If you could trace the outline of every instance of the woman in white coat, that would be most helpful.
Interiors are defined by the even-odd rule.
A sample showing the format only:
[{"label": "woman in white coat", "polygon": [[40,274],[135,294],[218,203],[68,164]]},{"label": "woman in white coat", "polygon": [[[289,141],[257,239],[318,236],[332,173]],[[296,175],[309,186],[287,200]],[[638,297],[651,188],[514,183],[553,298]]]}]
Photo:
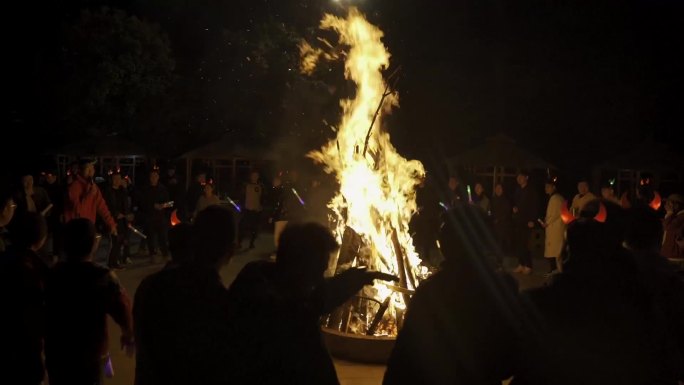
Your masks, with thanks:
[{"label": "woman in white coat", "polygon": [[545,219],[542,224],[545,229],[545,249],[544,256],[549,262],[550,269],[549,275],[562,271],[562,262],[561,255],[565,239],[565,233],[566,227],[561,218],[561,212],[564,199],[562,195],[558,193],[556,187],[557,179],[555,177],[546,181],[545,188],[546,194],[550,196],[547,207]]}]

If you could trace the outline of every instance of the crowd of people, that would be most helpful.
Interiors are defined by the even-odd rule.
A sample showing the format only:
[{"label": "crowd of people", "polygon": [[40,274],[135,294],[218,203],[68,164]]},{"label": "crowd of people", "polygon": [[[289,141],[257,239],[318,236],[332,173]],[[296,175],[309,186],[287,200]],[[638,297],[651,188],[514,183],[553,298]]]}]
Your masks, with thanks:
[{"label": "crowd of people", "polygon": [[[134,211],[123,189],[126,178],[114,169],[103,192],[93,181],[93,163],[84,161],[66,189],[39,188],[25,175],[19,192],[3,188],[0,197],[0,227],[6,230],[0,262],[0,294],[5,305],[0,327],[6,334],[1,365],[4,378],[14,379],[16,384],[100,384],[111,371],[110,350],[119,347],[136,359],[135,384],[338,384],[335,368],[321,337],[320,319],[375,280],[395,281],[397,276],[353,267],[333,277],[324,277],[331,254],[340,247],[330,232],[325,208],[326,192],[317,179],[308,188],[300,186],[297,173],[277,177],[267,192],[255,171],[244,186],[245,197],[235,211],[219,204],[211,180],[201,173],[187,192],[174,188],[173,175],[162,185],[157,167],[149,171],[149,185],[141,189],[139,209]],[[646,182],[628,205],[603,190],[601,199],[591,195],[585,180],[578,183],[578,193],[570,205],[557,191],[557,178],[550,178],[545,185],[548,202],[545,215],[538,209],[538,195],[529,182],[529,175],[521,171],[517,178],[518,188],[512,201],[506,201],[502,185],[496,186],[494,196],[487,198],[482,185],[464,192],[455,177],[448,181],[434,233],[443,261],[437,272],[422,282],[413,295],[385,373],[384,384],[497,384],[512,377],[512,384],[678,384],[684,381],[684,277],[670,261],[683,258],[684,198],[674,193],[660,208],[653,204],[657,195]],[[105,229],[119,247],[113,262],[125,260],[128,223],[142,213],[150,250],[171,255],[166,267],[143,279],[132,300],[111,269],[93,262]],[[247,239],[253,248],[267,193],[274,199],[268,218],[275,228],[276,258],[247,264],[228,288],[224,286],[218,273]],[[515,279],[501,268],[503,248],[510,248],[519,259],[514,273],[529,274],[532,261],[528,240],[535,227],[542,227],[546,235],[544,254],[553,273],[545,286],[520,293]],[[41,252],[50,237],[60,248],[59,262],[46,261]],[[119,342],[108,341],[107,316],[113,319],[121,330]],[[47,214],[52,210],[61,210],[57,228]],[[171,201],[181,223],[171,226]]]},{"label": "crowd of people", "polygon": [[[435,241],[441,213],[457,204],[468,203],[485,213],[485,221],[492,232],[500,249],[499,254],[516,257],[519,262],[512,272],[528,275],[532,273],[533,249],[530,245],[533,239],[533,232],[542,232],[543,247],[539,251],[548,262],[548,276],[561,272],[566,254],[566,225],[574,219],[589,202],[599,199],[615,204],[626,210],[636,207],[651,207],[661,220],[664,233],[660,251],[666,258],[676,260],[684,259],[684,228],[683,195],[675,193],[663,200],[653,187],[651,175],[644,175],[639,182],[639,187],[631,191],[625,191],[618,197],[614,186],[615,180],[606,180],[601,184],[600,195],[592,194],[587,179],[580,179],[577,183],[577,194],[571,199],[565,198],[558,189],[559,181],[557,176],[551,176],[544,183],[545,199],[541,199],[538,191],[529,184],[530,174],[523,170],[516,177],[516,188],[507,194],[503,183],[499,182],[494,185],[494,194],[488,197],[482,182],[475,182],[473,190],[463,185],[458,177],[451,176],[445,189],[436,188],[437,192],[425,193],[426,185],[419,193],[419,210],[413,222],[417,247],[424,260],[429,260]],[[545,210],[541,202],[546,202]]]}]

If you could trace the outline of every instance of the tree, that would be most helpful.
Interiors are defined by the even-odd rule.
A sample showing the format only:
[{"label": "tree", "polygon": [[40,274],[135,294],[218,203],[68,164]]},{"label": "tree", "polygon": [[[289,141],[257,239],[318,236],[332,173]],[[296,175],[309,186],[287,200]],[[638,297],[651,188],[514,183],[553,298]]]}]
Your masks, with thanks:
[{"label": "tree", "polygon": [[84,10],[74,23],[65,27],[63,39],[60,81],[63,90],[62,99],[62,118],[66,128],[73,134],[87,133],[91,135],[118,133],[133,136],[146,129],[138,123],[144,120],[144,105],[157,105],[174,79],[174,62],[167,37],[157,26],[128,15],[124,11],[106,8],[96,11]]}]

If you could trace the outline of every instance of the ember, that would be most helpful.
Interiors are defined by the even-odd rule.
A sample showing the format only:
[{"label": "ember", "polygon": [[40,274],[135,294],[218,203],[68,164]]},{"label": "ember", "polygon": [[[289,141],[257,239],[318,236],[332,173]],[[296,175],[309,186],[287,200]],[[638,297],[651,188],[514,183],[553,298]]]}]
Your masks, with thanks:
[{"label": "ember", "polygon": [[383,32],[369,23],[357,9],[351,7],[346,18],[325,15],[319,28],[334,31],[339,35],[339,45],[346,49],[333,49],[331,45],[325,44],[331,52],[314,48],[304,41],[300,48],[303,72],[310,73],[321,58],[329,60],[345,57],[345,77],[356,84],[355,97],[340,101],[343,113],[336,137],[321,149],[307,154],[315,162],[322,165],[325,171],[336,176],[340,189],[329,205],[335,217],[335,233],[342,246],[337,258],[333,258],[328,274],[332,275],[354,266],[364,266],[401,277],[396,287],[377,283],[328,317],[327,326],[343,332],[373,336],[396,336],[411,294],[427,271],[419,266],[420,262],[408,231],[409,220],[416,211],[415,188],[424,176],[424,167],[418,160],[407,160],[399,154],[390,141],[389,133],[382,129],[383,117],[398,105],[398,94],[392,91],[384,79],[381,71],[389,67],[390,54],[382,43]]}]

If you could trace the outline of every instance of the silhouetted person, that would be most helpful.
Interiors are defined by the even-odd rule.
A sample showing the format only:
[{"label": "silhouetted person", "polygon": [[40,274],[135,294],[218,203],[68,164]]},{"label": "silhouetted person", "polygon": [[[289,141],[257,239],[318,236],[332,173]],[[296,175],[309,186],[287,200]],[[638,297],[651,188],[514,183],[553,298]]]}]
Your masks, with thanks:
[{"label": "silhouetted person", "polygon": [[38,252],[47,239],[47,225],[44,217],[38,213],[28,212],[17,219],[13,228],[12,246],[0,256],[0,299],[4,313],[0,318],[0,328],[3,332],[2,343],[2,353],[0,353],[0,370],[4,378],[14,384],[40,384],[44,377],[44,368],[42,354],[44,331],[44,288],[48,267],[39,256]]},{"label": "silhouetted person", "polygon": [[274,189],[279,189],[279,193],[276,193],[277,199],[272,216],[274,225],[274,240],[277,249],[279,243],[279,239],[282,233],[289,222],[297,222],[302,221],[305,215],[305,203],[302,199],[303,189],[300,188],[299,179],[299,175],[297,171],[290,171],[289,178],[284,184],[280,185],[281,180],[278,176],[274,180]]},{"label": "silhouetted person", "polygon": [[191,216],[196,210],[196,206],[200,197],[203,193],[206,180],[206,172],[200,170],[195,176],[195,178],[190,185],[187,192],[186,197],[185,195],[187,212],[188,216]]},{"label": "silhouetted person", "polygon": [[466,201],[467,202],[469,198],[465,189],[461,184],[460,180],[455,176],[450,176],[447,185],[448,188],[446,192],[446,203],[449,207],[453,207],[455,205],[460,202]]},{"label": "silhouetted person", "polygon": [[121,329],[122,335],[116,347],[126,348],[129,355],[133,354],[133,329],[130,300],[115,274],[108,269],[94,263],[92,258],[99,244],[93,223],[85,218],[71,220],[65,226],[65,240],[64,249],[66,256],[66,261],[57,264],[50,272],[46,287],[46,303],[47,323],[45,343],[46,364],[51,385],[60,385],[101,384],[109,354],[107,323],[107,315],[111,316]]},{"label": "silhouetted person", "polygon": [[503,186],[501,183],[497,183],[494,190],[494,194],[491,201],[491,211],[494,227],[494,233],[502,250],[506,253],[510,252],[512,241],[511,237],[512,227],[512,207],[510,201],[504,194]]},{"label": "silhouetted person", "polygon": [[235,383],[229,380],[235,375],[229,368],[234,359],[231,355],[233,342],[229,334],[230,319],[227,309],[227,292],[221,281],[218,271],[233,255],[235,232],[233,217],[230,211],[220,206],[210,206],[200,212],[193,223],[192,242],[194,256],[189,262],[163,270],[144,279],[136,292],[134,310],[137,349],[136,364],[136,385],[160,384],[169,385],[205,384],[209,385]]},{"label": "silhouetted person", "polygon": [[519,186],[515,193],[513,209],[513,237],[514,249],[520,263],[513,272],[531,275],[532,269],[532,258],[529,245],[532,232],[539,217],[539,207],[538,196],[535,190],[529,184],[529,174],[522,170],[518,175],[516,180]]},{"label": "silhouetted person", "polygon": [[169,207],[165,205],[169,202],[169,193],[165,186],[159,183],[159,169],[153,168],[149,174],[149,185],[142,190],[142,196],[140,208],[141,214],[144,218],[144,222],[146,226],[146,233],[150,256],[155,256],[159,250],[163,258],[168,257],[168,236],[169,216],[166,210]]},{"label": "silhouetted person", "polygon": [[257,171],[250,172],[250,180],[244,185],[244,200],[242,217],[240,223],[240,228],[238,241],[238,245],[241,249],[243,239],[249,238],[249,245],[250,250],[254,248],[259,229],[261,210],[262,212],[262,197],[264,189],[259,179],[260,175]]},{"label": "silhouetted person", "polygon": [[[639,280],[639,271],[628,251],[620,246],[625,233],[618,224],[625,220],[616,205],[606,202],[592,201],[585,204],[581,217],[568,226],[567,235],[569,260],[562,274],[556,275],[549,286],[529,292],[528,334],[524,340],[525,363],[514,377],[513,384],[676,384],[674,369],[677,355],[663,315]],[[595,219],[601,203],[606,209],[609,218],[603,223]]]},{"label": "silhouetted person", "polygon": [[327,228],[315,223],[289,224],[282,233],[275,263],[263,261],[250,263],[242,270],[229,289],[236,317],[234,323],[236,349],[242,361],[230,370],[236,374],[235,383],[246,384],[338,384],[335,368],[322,339],[319,321],[320,316],[332,310],[343,303],[367,284],[371,284],[374,279],[396,279],[390,275],[353,268],[326,280],[323,275],[328,266],[329,254],[338,248],[335,239]]},{"label": "silhouetted person", "polygon": [[661,249],[661,253],[667,258],[678,259],[684,258],[684,197],[680,194],[673,194],[668,197],[665,205],[666,215],[663,221],[664,236]]},{"label": "silhouetted person", "polygon": [[9,242],[9,234],[7,228],[6,228],[13,218],[17,206],[13,197],[14,195],[10,188],[6,186],[1,186],[0,189],[0,252],[4,252]]},{"label": "silhouetted person", "polygon": [[20,180],[21,185],[15,198],[17,205],[16,216],[21,216],[28,212],[35,212],[40,213],[47,208],[52,203],[46,190],[40,186],[35,186],[33,176],[29,173],[25,173]]},{"label": "silhouetted person", "polygon": [[624,243],[627,248],[631,251],[638,269],[638,277],[641,284],[645,289],[649,299],[663,314],[672,338],[676,343],[678,352],[677,356],[679,379],[684,381],[684,329],[681,325],[684,320],[684,282],[677,273],[674,267],[660,252],[663,235],[663,228],[658,213],[650,207],[639,205],[629,210],[629,218]]},{"label": "silhouetted person", "polygon": [[46,218],[48,225],[48,236],[51,241],[51,252],[53,256],[60,256],[62,253],[62,236],[64,204],[66,191],[63,185],[58,180],[56,170],[49,170],[44,173],[44,182],[43,187],[47,193],[51,203],[55,206],[47,212]]},{"label": "silhouetted person", "polygon": [[484,225],[484,214],[476,207],[462,203],[456,206],[446,214],[439,236],[440,248],[445,260],[442,269],[420,284],[411,300],[403,327],[400,331],[385,374],[384,384],[499,384],[512,374],[517,352],[514,342],[517,338],[510,309],[517,306],[517,288],[512,277],[496,274],[482,253],[483,245],[495,241]]},{"label": "silhouetted person", "polygon": [[117,225],[117,235],[111,238],[112,243],[110,252],[108,258],[108,268],[119,268],[126,263],[129,256],[129,251],[127,235],[128,235],[128,218],[131,214],[128,199],[128,192],[122,185],[123,178],[119,170],[115,170],[110,173],[110,184],[103,190],[103,195],[111,214]]},{"label": "silhouetted person", "polygon": [[192,245],[193,229],[192,225],[188,223],[181,223],[169,229],[169,249],[171,256],[171,261],[167,264],[167,268],[175,267],[192,263],[192,259],[194,254]]},{"label": "silhouetted person", "polygon": [[306,215],[307,221],[310,221],[318,223],[324,226],[328,226],[329,224],[328,214],[329,210],[327,206],[332,197],[332,195],[322,183],[319,177],[313,179],[305,197],[306,205]]},{"label": "silhouetted person", "polygon": [[437,232],[440,222],[440,216],[443,212],[443,207],[440,206],[436,187],[430,177],[422,181],[417,191],[416,202],[419,211],[411,218],[410,224],[415,246],[422,260],[431,264],[438,264],[438,261],[432,259],[431,253],[435,248],[437,236]]}]

